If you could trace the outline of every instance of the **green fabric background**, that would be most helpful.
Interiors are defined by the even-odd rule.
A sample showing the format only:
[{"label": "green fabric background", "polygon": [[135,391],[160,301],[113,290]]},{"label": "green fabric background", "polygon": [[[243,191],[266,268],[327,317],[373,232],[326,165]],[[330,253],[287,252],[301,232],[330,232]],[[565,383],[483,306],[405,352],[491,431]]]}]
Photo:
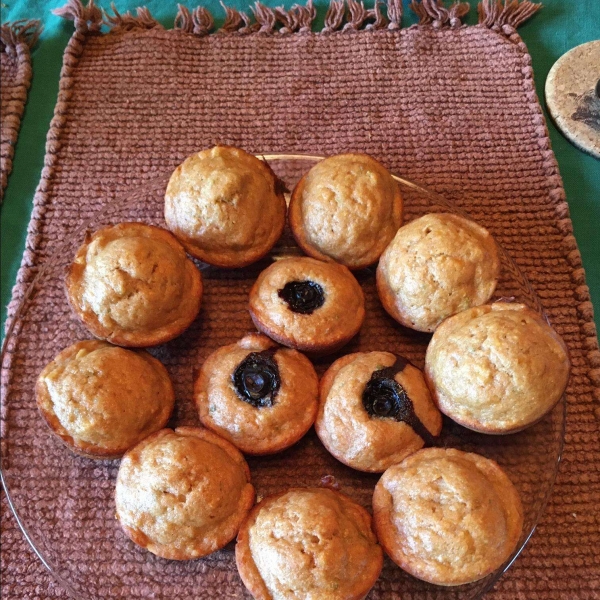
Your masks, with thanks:
[{"label": "green fabric background", "polygon": [[[1,22],[27,18],[39,18],[44,25],[44,31],[33,53],[33,79],[16,149],[13,166],[0,215],[1,282],[0,297],[0,322],[4,323],[8,303],[23,251],[35,190],[40,178],[45,151],[45,139],[56,101],[63,51],[73,31],[73,24],[52,15],[51,10],[65,4],[67,0],[2,0]],[[563,138],[549,119],[550,136],[564,182],[577,240],[581,251],[598,323],[600,312],[600,244],[598,232],[600,225],[600,162],[578,150]],[[543,103],[545,78],[553,63],[566,51],[580,44],[600,37],[600,0],[543,0],[544,8],[519,30],[532,56],[538,96]],[[176,11],[176,0],[147,0],[145,4],[156,18],[166,27],[171,28]],[[223,22],[224,12],[217,0],[205,0],[204,4],[213,13],[217,27]],[[144,4],[143,0],[118,0],[115,4],[120,13]],[[321,28],[329,0],[314,0],[318,13],[316,28]],[[405,7],[403,25],[407,26],[416,22],[415,15],[408,8],[408,0],[404,0]],[[250,0],[228,0],[229,6],[246,11]],[[474,1],[471,10],[464,22],[470,24],[478,22]],[[267,6],[274,7],[281,4],[281,0],[263,0]],[[99,0],[100,7],[108,8],[110,0]],[[288,9],[294,1],[285,0],[284,4]],[[198,4],[187,1],[190,9]]]}]

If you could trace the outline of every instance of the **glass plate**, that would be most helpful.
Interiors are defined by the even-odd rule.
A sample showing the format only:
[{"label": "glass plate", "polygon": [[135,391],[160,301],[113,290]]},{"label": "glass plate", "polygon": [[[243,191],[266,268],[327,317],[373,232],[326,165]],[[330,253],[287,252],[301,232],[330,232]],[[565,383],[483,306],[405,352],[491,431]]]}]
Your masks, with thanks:
[{"label": "glass plate", "polygon": [[[121,598],[202,598],[202,580],[224,582],[222,597],[249,597],[234,570],[233,545],[204,559],[184,562],[162,560],[134,545],[120,530],[114,515],[114,484],[119,462],[89,460],[73,455],[53,436],[37,412],[33,387],[40,370],[60,351],[75,341],[91,337],[69,308],[63,289],[64,273],[87,231],[124,221],[140,221],[163,226],[163,196],[170,172],[108,201],[100,197],[95,215],[70,231],[39,270],[13,320],[2,349],[2,379],[8,383],[6,397],[8,433],[3,441],[1,473],[9,503],[23,532],[36,554],[72,597],[80,599]],[[488,436],[471,432],[445,419],[440,444],[479,453],[498,462],[508,473],[522,496],[526,522],[517,548],[506,564],[484,579],[473,584],[451,588],[435,587],[412,578],[386,559],[384,569],[369,599],[402,597],[407,599],[479,599],[519,555],[538,523],[554,483],[563,444],[566,405],[564,397],[542,421],[522,432],[506,436]],[[178,339],[151,350],[168,368],[177,389],[177,406],[170,425],[198,424],[191,394],[194,374],[208,354],[220,346],[236,341],[253,328],[246,308],[248,292],[258,273],[268,265],[268,258],[247,268],[227,271],[201,264],[205,285],[203,309],[193,325]],[[295,486],[319,486],[322,476],[333,475],[341,489],[369,509],[377,476],[359,473],[340,464],[325,451],[312,431],[294,447],[278,455],[248,459],[258,495],[274,493],[289,485],[290,472]],[[361,350],[386,350],[405,355],[421,368],[429,335],[406,330],[385,314],[376,296],[373,268],[356,273],[367,298],[367,317],[361,333],[339,353]],[[514,299],[543,314],[539,299],[513,260],[501,249],[502,272],[495,298]],[[404,196],[406,221],[429,212],[464,213],[436,194],[397,176]],[[262,154],[290,190],[306,171],[323,157],[292,154]],[[287,229],[270,257],[301,253]],[[321,375],[336,355],[314,361]]]}]

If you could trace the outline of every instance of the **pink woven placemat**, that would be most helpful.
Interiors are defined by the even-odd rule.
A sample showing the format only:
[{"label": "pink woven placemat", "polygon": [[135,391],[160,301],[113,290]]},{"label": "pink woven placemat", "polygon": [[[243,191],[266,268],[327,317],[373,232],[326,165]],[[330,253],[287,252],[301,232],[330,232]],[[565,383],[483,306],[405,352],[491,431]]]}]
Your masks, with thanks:
[{"label": "pink woven placemat", "polygon": [[0,29],[0,73],[2,84],[0,88],[0,204],[3,199],[4,192],[12,166],[12,160],[19,130],[21,118],[23,113],[31,80],[31,70],[30,49],[36,43],[40,30],[39,21],[21,21],[3,24]]},{"label": "pink woven placemat", "polygon": [[[39,265],[78,222],[93,214],[99,202],[170,169],[193,151],[217,142],[237,145],[254,152],[303,152],[325,154],[356,150],[372,154],[392,170],[440,192],[490,229],[530,279],[553,323],[570,348],[573,370],[569,387],[566,447],[556,488],[541,524],[526,550],[489,596],[493,598],[587,599],[600,597],[599,477],[600,357],[590,300],[562,186],[534,86],[530,57],[514,27],[535,10],[529,2],[511,2],[509,11],[490,0],[484,1],[480,26],[460,27],[463,4],[447,10],[432,0],[415,4],[423,24],[401,30],[399,4],[388,6],[389,25],[378,10],[364,11],[358,3],[348,3],[349,19],[344,23],[344,4],[333,2],[322,33],[309,32],[313,15],[310,5],[282,13],[257,6],[254,22],[230,10],[223,30],[207,36],[213,24],[206,10],[179,13],[175,30],[165,31],[143,10],[136,16],[114,16],[110,33],[98,34],[100,11],[71,1],[65,13],[75,19],[76,31],[65,53],[59,99],[48,136],[46,164],[36,197],[25,255],[14,293],[13,310]],[[48,598],[65,597],[27,548],[2,505],[2,598]],[[27,322],[2,383],[20,391],[15,405],[1,407],[4,443],[24,425],[14,415],[36,417],[31,389],[23,384],[34,376],[24,366],[24,352],[30,365],[43,362],[44,329]],[[230,556],[207,563],[207,578],[198,589],[198,598],[245,597]],[[216,345],[249,325],[245,321],[223,323],[216,317],[205,325],[218,333]],[[126,577],[115,576],[110,593],[116,597],[144,597],[143,592],[127,590]],[[373,593],[373,598],[401,598],[401,592],[388,582]],[[208,295],[206,311],[218,304],[220,298]],[[227,301],[244,302],[240,290]],[[43,469],[36,468],[30,477],[43,477]],[[63,537],[64,552],[69,552],[69,538]]]}]

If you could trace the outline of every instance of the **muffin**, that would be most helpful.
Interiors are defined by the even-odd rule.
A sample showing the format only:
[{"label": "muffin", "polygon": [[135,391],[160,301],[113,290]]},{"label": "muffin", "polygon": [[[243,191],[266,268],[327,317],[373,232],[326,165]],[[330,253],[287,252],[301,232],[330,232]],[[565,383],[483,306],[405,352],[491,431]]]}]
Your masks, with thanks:
[{"label": "muffin", "polygon": [[294,237],[302,249],[312,257],[324,260],[332,259],[352,269],[359,269],[375,263],[402,224],[402,211],[403,205],[398,184],[380,163],[366,154],[343,154],[327,158],[314,166],[298,183],[292,193],[289,210],[289,221]]},{"label": "muffin", "polygon": [[303,351],[324,354],[333,352],[345,345],[359,330],[365,317],[364,297],[361,287],[346,267],[330,262],[325,262],[306,257],[280,259],[261,272],[250,293],[250,314],[255,325],[258,329],[281,344]]},{"label": "muffin", "polygon": [[174,406],[175,396],[172,384],[165,368],[159,361],[143,350],[134,351],[121,348],[102,341],[88,340],[78,342],[64,350],[42,370],[36,384],[36,398],[39,411],[52,430],[72,451],[90,458],[117,458],[149,435],[163,428],[169,419]]},{"label": "muffin", "polygon": [[267,498],[255,506],[240,529],[236,547],[236,559],[238,570],[243,582],[256,600],[294,600],[300,598],[312,598],[322,600],[362,600],[377,580],[382,567],[383,553],[372,530],[371,518],[367,511],[340,493],[327,489],[306,488],[289,490]]},{"label": "muffin", "polygon": [[267,254],[282,234],[285,222],[286,205],[281,186],[267,163],[240,149],[226,146],[215,146],[188,157],[171,175],[165,195],[165,220],[169,229],[175,234],[192,256],[212,265],[230,268],[249,265]]},{"label": "muffin", "polygon": [[522,430],[540,419],[555,406],[565,390],[569,376],[570,364],[566,347],[556,332],[537,314],[522,304],[498,302],[493,304],[472,308],[448,319],[436,330],[427,349],[425,375],[435,401],[442,412],[463,426],[483,433],[500,434]]},{"label": "muffin", "polygon": [[230,443],[209,431],[191,427],[180,427],[174,430],[164,429],[151,436],[126,453],[119,468],[116,484],[116,515],[124,531],[135,543],[160,557],[176,560],[189,560],[207,555],[223,547],[236,536],[240,525],[254,503],[255,493],[250,481],[249,468],[242,455]]},{"label": "muffin", "polygon": [[523,526],[523,511],[518,493],[511,481],[495,462],[478,455],[453,449],[429,448],[419,451],[387,470],[376,485],[373,497],[374,524],[379,541],[390,558],[401,568],[417,578],[433,584],[448,586],[460,585],[479,580],[499,568],[511,555],[516,548]]},{"label": "muffin", "polygon": [[244,453],[256,455],[275,453],[296,443],[311,427],[315,419],[318,405],[318,378],[312,364],[305,356],[294,350],[280,347],[265,336],[251,333],[235,344],[222,347],[210,355],[203,364],[195,384],[195,399],[201,423],[232,443]]},{"label": "muffin", "polygon": [[381,257],[377,270],[377,288],[380,299],[386,311],[402,325],[422,332],[433,332],[442,320],[463,310],[486,303],[495,291],[500,268],[500,264],[497,247],[494,240],[487,230],[473,222],[457,215],[440,213],[426,215],[413,221],[399,229],[396,235]]},{"label": "muffin", "polygon": [[140,223],[122,223],[103,228],[91,235],[87,234],[84,244],[80,247],[67,273],[66,286],[68,299],[74,311],[93,335],[118,345],[135,347],[152,346],[171,340],[183,332],[194,320],[200,309],[202,290],[201,275],[191,260],[187,258],[184,249],[170,233],[160,228]]},{"label": "muffin", "polygon": [[346,355],[334,362],[322,378],[320,386],[320,403],[315,429],[322,443],[335,458],[354,469],[370,472],[381,472],[424,446],[433,444],[435,436],[439,435],[442,425],[441,415],[434,405],[421,371],[405,359],[387,352],[363,352]]}]

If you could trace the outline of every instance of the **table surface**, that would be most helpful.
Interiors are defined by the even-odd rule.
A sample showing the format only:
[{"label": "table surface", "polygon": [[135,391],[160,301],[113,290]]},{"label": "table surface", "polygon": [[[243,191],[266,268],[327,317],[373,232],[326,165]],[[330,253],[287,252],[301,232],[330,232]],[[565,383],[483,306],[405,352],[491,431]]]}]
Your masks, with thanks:
[{"label": "table surface", "polygon": [[[13,166],[0,215],[0,323],[5,321],[6,309],[24,248],[27,226],[31,213],[33,198],[43,165],[46,135],[56,102],[63,51],[73,31],[73,25],[51,14],[52,9],[65,5],[67,0],[2,0],[1,22],[27,18],[39,18],[44,25],[44,31],[32,55],[33,79],[16,149]],[[596,315],[596,323],[600,323],[600,248],[598,232],[600,224],[600,161],[576,149],[560,133],[546,114],[552,143],[563,179],[577,241],[582,255]],[[537,92],[544,108],[544,85],[548,71],[560,56],[575,46],[600,37],[600,0],[543,0],[544,8],[519,30],[532,56]],[[177,1],[151,0],[121,0],[114,2],[120,13],[144,3],[165,27],[172,28]],[[224,21],[224,12],[217,0],[205,0],[204,5],[213,13],[217,27]],[[316,28],[321,28],[327,7],[327,0],[314,0],[317,11]],[[408,0],[404,0],[403,26],[414,24],[417,19],[408,6]],[[249,0],[229,0],[227,4],[240,10],[248,10]],[[474,2],[472,9],[463,21],[469,25],[478,22]],[[264,0],[264,4],[273,7],[281,5],[281,0]],[[109,8],[109,0],[100,0],[99,5]],[[285,0],[284,5],[288,9],[294,1]],[[197,3],[186,3],[191,9]]]}]

